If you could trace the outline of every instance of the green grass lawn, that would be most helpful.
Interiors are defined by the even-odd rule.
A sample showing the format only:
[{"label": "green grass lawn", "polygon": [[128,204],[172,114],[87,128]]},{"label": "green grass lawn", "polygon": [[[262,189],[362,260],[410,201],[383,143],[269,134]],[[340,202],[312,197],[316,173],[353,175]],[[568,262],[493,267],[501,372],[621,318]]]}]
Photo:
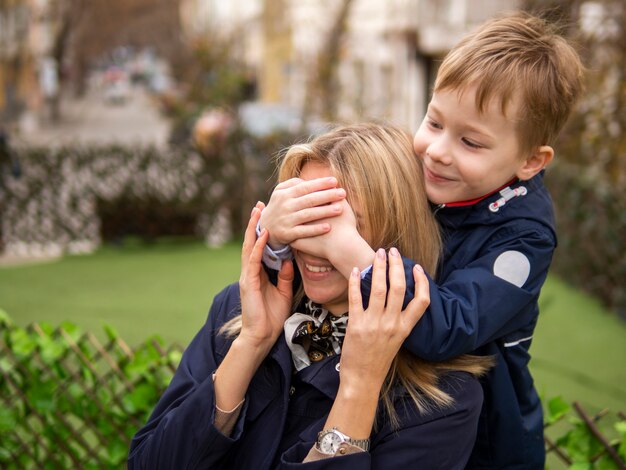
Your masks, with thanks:
[{"label": "green grass lawn", "polygon": [[[177,342],[185,346],[204,322],[213,297],[222,287],[238,279],[240,244],[234,243],[219,249],[208,249],[200,242],[164,241],[149,247],[130,243],[121,248],[105,247],[92,256],[68,256],[59,261],[45,264],[0,268],[0,305],[20,326],[36,321],[57,324],[63,320],[68,320],[96,333],[102,331],[102,324],[110,324],[132,345],[152,334],[158,334],[167,342]],[[546,397],[561,395],[568,401],[578,400],[594,411],[606,406],[613,410],[626,409],[626,325],[615,316],[606,311],[593,299],[576,291],[555,278],[549,278],[542,294],[542,310],[532,348],[533,358],[531,365],[540,393]]]},{"label": "green grass lawn", "polygon": [[207,249],[203,243],[172,240],[149,246],[127,242],[123,247],[104,247],[95,254],[87,256],[68,256],[59,261],[42,264],[0,268],[0,306],[20,325],[45,321],[56,325],[63,320],[68,320],[96,333],[101,333],[103,324],[112,325],[129,344],[136,344],[153,334],[158,334],[167,342],[177,342],[185,346],[205,320],[214,295],[228,284],[238,280],[240,244],[233,243],[219,249]]}]

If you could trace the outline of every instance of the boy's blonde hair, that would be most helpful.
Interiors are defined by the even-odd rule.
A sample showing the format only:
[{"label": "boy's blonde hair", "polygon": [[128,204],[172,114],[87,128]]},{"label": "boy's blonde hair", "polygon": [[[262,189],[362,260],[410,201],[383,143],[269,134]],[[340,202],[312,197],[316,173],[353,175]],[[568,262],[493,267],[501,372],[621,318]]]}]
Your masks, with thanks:
[{"label": "boy's blonde hair", "polygon": [[[375,124],[359,124],[337,128],[314,139],[310,143],[291,146],[282,159],[277,180],[282,181],[299,176],[305,163],[312,162],[328,165],[341,186],[346,190],[348,202],[359,209],[359,232],[372,247],[389,249],[396,246],[401,254],[419,263],[430,273],[435,273],[441,248],[439,229],[427,200],[422,169],[414,155],[411,136],[406,132],[392,126]],[[490,358],[466,355],[441,363],[426,362],[402,348],[393,362],[381,393],[382,405],[393,427],[399,424],[393,401],[393,388],[399,385],[408,393],[419,411],[424,412],[432,407],[444,407],[452,404],[453,398],[439,387],[439,378],[445,372],[455,370],[481,376],[492,363]],[[237,335],[241,328],[241,317],[235,317],[223,326],[220,332],[229,336]]]},{"label": "boy's blonde hair", "polygon": [[507,115],[507,106],[514,100],[519,103],[516,116],[510,116],[517,122],[521,156],[526,157],[540,145],[552,145],[566,121],[583,87],[584,68],[576,51],[557,31],[556,27],[539,18],[523,12],[516,13],[488,21],[458,43],[444,59],[439,69],[434,87],[434,93],[443,90],[456,90],[462,93],[468,86],[476,86],[476,106],[482,113],[492,99],[499,99],[503,115]]}]

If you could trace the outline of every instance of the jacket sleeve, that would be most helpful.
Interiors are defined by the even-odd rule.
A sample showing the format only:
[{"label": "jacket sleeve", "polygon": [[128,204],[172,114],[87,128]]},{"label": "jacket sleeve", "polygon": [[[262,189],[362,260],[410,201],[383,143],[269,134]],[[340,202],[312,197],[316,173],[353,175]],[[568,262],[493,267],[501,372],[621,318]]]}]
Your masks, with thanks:
[{"label": "jacket sleeve", "polygon": [[476,436],[477,425],[483,398],[482,388],[477,380],[472,377],[454,382],[455,390],[451,392],[455,401],[452,409],[435,411],[424,417],[409,405],[404,410],[411,409],[407,424],[396,430],[391,429],[388,424],[372,439],[370,452],[358,452],[305,463],[301,463],[314,443],[298,443],[282,455],[280,469],[298,469],[351,470],[356,468],[366,470],[386,470],[392,468],[412,468],[458,470],[463,469],[471,454]]},{"label": "jacket sleeve", "polygon": [[215,413],[215,399],[212,376],[221,360],[216,349],[216,332],[228,312],[237,306],[232,285],[217,295],[210,310],[208,320],[186,349],[176,372],[170,384],[157,404],[148,422],[132,439],[128,462],[128,469],[163,469],[218,468],[221,460],[241,434],[246,408],[245,403],[237,423],[230,437],[223,436],[214,425]]},{"label": "jacket sleeve", "polygon": [[[536,320],[532,304],[536,302],[548,272],[556,242],[552,235],[541,230],[528,230],[522,233],[510,227],[501,231],[487,243],[481,253],[467,264],[454,268],[439,285],[430,276],[430,306],[404,343],[405,347],[418,356],[431,361],[443,361],[474,350],[495,339],[504,337],[521,328],[533,327]],[[403,259],[407,286],[404,302],[405,306],[413,297],[415,285],[412,270],[415,261]],[[371,273],[361,283],[364,301],[369,298],[371,287]]]}]

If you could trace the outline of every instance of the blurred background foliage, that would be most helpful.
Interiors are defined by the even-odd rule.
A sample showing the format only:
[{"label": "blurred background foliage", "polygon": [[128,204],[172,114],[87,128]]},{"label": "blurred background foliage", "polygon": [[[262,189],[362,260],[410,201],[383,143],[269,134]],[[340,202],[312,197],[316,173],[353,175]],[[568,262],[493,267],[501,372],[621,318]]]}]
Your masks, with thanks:
[{"label": "blurred background foliage", "polygon": [[[558,141],[556,162],[547,172],[547,182],[555,202],[560,243],[555,256],[553,270],[569,282],[598,297],[610,308],[626,319],[626,200],[626,7],[623,2],[608,1],[592,2],[553,0],[530,0],[525,2],[529,11],[541,11],[550,19],[563,25],[563,31],[576,45],[587,68],[585,93]],[[586,20],[581,21],[581,12],[586,14]]]}]

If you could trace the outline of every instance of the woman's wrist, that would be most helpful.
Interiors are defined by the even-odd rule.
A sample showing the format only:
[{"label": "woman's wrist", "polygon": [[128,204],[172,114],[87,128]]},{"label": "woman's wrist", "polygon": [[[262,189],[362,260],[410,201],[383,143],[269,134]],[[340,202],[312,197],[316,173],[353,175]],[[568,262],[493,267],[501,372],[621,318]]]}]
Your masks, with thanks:
[{"label": "woman's wrist", "polygon": [[379,398],[380,388],[367,387],[364,383],[359,386],[348,385],[341,382],[339,387],[333,406],[325,424],[324,429],[330,429],[334,427],[351,438],[359,440],[369,438],[374,421]]},{"label": "woman's wrist", "polygon": [[356,375],[352,376],[347,374],[345,376],[341,370],[340,387],[340,391],[345,398],[359,399],[359,397],[369,397],[373,400],[377,401],[384,382],[384,378],[376,377],[369,377],[364,374]]},{"label": "woman's wrist", "polygon": [[221,365],[217,369],[214,376],[214,381],[216,405],[219,409],[230,410],[239,404],[244,398],[251,380],[271,348],[266,346],[256,346],[251,344],[244,339],[238,337],[233,342]]},{"label": "woman's wrist", "polygon": [[243,360],[248,360],[260,364],[267,355],[271,349],[276,340],[277,339],[269,337],[267,338],[257,338],[249,336],[242,332],[232,343],[231,347],[237,354],[237,356]]}]

